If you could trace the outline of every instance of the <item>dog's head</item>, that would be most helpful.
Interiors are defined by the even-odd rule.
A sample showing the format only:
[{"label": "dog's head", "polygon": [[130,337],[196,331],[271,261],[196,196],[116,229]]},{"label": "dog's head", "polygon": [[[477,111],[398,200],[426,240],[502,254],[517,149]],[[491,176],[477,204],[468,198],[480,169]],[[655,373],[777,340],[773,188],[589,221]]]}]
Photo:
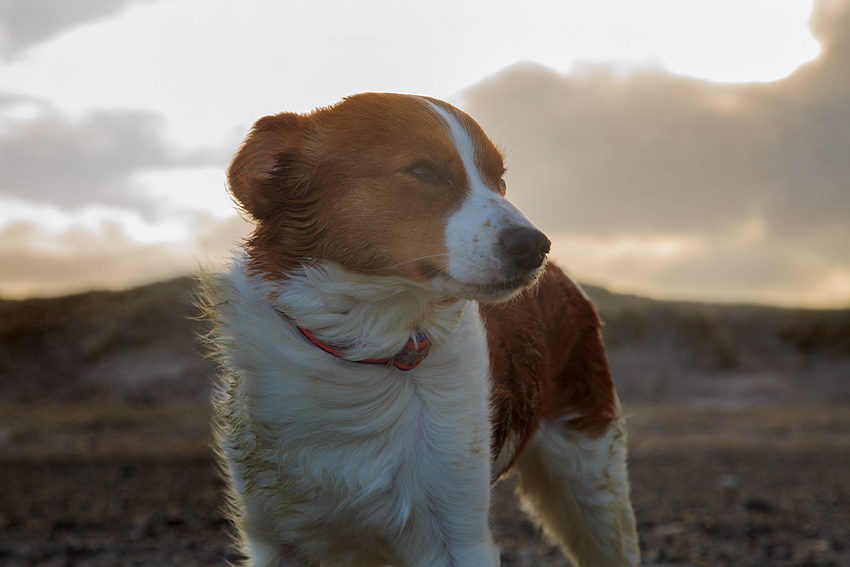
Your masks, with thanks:
[{"label": "dog's head", "polygon": [[492,301],[506,299],[535,281],[542,271],[551,242],[506,200],[503,157],[472,118],[445,102],[417,96],[367,93],[347,98],[335,105],[302,115],[287,113],[264,117],[256,123],[228,170],[230,192],[258,224],[247,244],[251,268],[267,278],[284,279],[289,269],[327,259],[358,273],[400,277],[447,296]]}]

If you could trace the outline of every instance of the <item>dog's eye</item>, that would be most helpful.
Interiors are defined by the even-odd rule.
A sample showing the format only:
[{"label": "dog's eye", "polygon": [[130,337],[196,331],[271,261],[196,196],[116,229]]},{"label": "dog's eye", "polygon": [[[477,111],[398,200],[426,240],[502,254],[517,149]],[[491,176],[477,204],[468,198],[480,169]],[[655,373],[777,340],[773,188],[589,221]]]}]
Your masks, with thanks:
[{"label": "dog's eye", "polygon": [[500,179],[500,192],[502,196],[505,196],[506,192],[506,183],[504,179]]},{"label": "dog's eye", "polygon": [[406,169],[406,172],[410,175],[420,180],[433,183],[438,183],[446,181],[447,179],[446,175],[432,164],[425,162],[421,162],[413,165]]}]

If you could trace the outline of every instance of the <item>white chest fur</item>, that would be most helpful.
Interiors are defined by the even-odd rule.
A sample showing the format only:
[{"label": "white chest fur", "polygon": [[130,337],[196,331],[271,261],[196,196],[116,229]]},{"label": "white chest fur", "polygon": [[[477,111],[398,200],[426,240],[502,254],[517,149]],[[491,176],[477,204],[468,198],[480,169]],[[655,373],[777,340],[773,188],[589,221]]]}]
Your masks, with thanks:
[{"label": "white chest fur", "polygon": [[[212,283],[218,327],[213,339],[224,367],[229,371],[219,404],[220,449],[234,488],[239,528],[249,543],[292,555],[284,564],[299,564],[296,557],[319,559],[339,565],[498,565],[487,526],[490,480],[489,368],[486,338],[476,305],[455,304],[443,314],[415,314],[420,329],[432,335],[433,345],[423,364],[408,372],[381,366],[363,365],[331,356],[307,341],[293,325],[262,300],[268,290],[250,283],[237,271]],[[405,317],[385,312],[401,308],[394,304],[408,302],[396,289],[380,314],[364,318],[377,334],[393,335],[393,320]],[[369,355],[388,355],[383,350],[396,339],[379,339]],[[311,308],[313,319],[329,321],[334,317]],[[288,306],[284,296],[273,298],[277,308]],[[395,334],[405,341],[407,329],[395,329]]]}]

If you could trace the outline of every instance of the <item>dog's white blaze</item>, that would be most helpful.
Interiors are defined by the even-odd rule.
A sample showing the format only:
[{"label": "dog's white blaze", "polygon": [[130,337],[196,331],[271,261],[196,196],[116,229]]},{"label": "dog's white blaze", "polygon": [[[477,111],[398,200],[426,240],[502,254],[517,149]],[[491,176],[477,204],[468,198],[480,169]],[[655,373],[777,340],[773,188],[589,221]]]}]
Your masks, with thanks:
[{"label": "dog's white blaze", "polygon": [[435,112],[445,120],[466,171],[470,190],[459,209],[447,219],[445,234],[446,246],[448,253],[448,274],[459,282],[478,285],[500,283],[504,278],[502,267],[503,258],[498,254],[499,236],[502,230],[509,227],[534,227],[507,199],[488,187],[483,180],[475,162],[475,146],[469,133],[449,111],[429,101]]}]

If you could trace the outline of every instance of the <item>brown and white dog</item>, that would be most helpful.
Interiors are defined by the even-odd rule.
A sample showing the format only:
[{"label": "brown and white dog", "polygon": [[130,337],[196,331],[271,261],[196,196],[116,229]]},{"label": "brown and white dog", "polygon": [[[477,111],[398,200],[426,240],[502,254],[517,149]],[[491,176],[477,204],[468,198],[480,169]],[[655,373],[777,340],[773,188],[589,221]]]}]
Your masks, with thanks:
[{"label": "brown and white dog", "polygon": [[224,373],[216,411],[220,454],[230,485],[233,518],[249,566],[497,566],[500,556],[487,527],[491,485],[510,471],[518,473],[522,501],[577,566],[638,565],[639,553],[627,478],[624,422],[608,368],[595,309],[572,280],[546,260],[551,242],[505,199],[503,157],[473,119],[447,103],[425,97],[369,93],[303,115],[284,113],[259,119],[228,169],[232,197],[256,220],[255,230],[228,273],[206,277],[206,306],[215,326],[210,339]]}]

